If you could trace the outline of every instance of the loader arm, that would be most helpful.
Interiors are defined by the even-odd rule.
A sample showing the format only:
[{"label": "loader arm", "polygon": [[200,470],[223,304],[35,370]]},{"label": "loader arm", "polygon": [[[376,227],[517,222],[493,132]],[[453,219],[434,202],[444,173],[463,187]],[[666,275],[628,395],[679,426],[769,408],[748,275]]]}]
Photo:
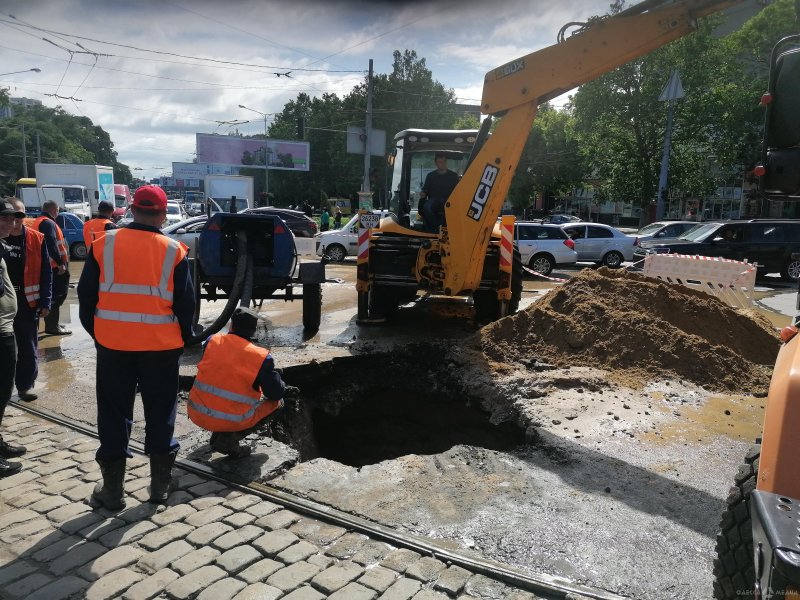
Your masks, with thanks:
[{"label": "loader arm", "polygon": [[441,258],[444,274],[442,287],[447,294],[465,294],[477,289],[481,279],[486,248],[526,142],[538,105],[694,31],[698,19],[737,4],[742,0],[647,0],[617,15],[597,20],[564,41],[510,62],[486,73],[481,108],[484,114],[503,115],[497,128],[475,156],[445,205],[447,227],[440,236]]}]

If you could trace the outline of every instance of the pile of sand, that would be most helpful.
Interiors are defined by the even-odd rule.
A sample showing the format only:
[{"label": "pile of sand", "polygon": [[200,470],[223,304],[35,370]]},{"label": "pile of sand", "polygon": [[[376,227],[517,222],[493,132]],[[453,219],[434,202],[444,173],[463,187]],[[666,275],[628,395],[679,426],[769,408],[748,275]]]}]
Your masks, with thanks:
[{"label": "pile of sand", "polygon": [[585,270],[526,310],[488,325],[478,333],[483,354],[492,362],[524,364],[534,360],[560,366],[589,366],[605,369],[627,381],[640,384],[663,379],[681,378],[710,389],[747,394],[765,394],[779,346],[779,339],[773,326],[766,318],[754,312],[731,308],[715,297],[678,285],[666,283],[626,270]]}]

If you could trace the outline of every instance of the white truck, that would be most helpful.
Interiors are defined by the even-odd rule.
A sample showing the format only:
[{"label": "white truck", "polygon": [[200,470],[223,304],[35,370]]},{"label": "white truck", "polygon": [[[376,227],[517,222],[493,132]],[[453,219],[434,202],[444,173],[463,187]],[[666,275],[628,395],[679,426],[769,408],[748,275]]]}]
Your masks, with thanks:
[{"label": "white truck", "polygon": [[63,189],[57,188],[27,187],[19,190],[22,201],[25,207],[26,213],[37,214],[41,212],[42,204],[46,201],[51,200],[57,202],[60,209],[65,209]]},{"label": "white truck", "polygon": [[86,218],[97,215],[99,201],[107,201],[114,205],[115,201],[114,191],[113,168],[108,166],[94,165],[36,163],[36,178],[37,186],[51,188],[61,187],[64,191],[64,198],[66,210],[80,214],[87,211]]},{"label": "white truck", "polygon": [[[206,175],[204,182],[204,189],[205,197],[215,200],[220,206],[224,212],[238,212],[246,208],[251,208],[255,206],[253,177],[247,176]],[[234,210],[231,210],[232,198],[236,198]]]}]

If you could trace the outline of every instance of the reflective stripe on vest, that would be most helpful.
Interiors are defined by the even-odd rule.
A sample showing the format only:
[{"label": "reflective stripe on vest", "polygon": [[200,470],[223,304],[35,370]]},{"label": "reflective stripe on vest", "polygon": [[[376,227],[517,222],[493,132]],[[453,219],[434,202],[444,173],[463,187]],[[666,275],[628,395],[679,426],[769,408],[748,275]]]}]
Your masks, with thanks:
[{"label": "reflective stripe on vest", "polygon": [[183,346],[180,324],[172,309],[173,291],[173,277],[176,265],[185,258],[187,251],[184,245],[159,233],[135,229],[117,229],[107,231],[93,242],[94,256],[100,267],[98,286],[98,303],[95,309],[95,335],[98,343],[113,350],[152,351],[175,349]]},{"label": "reflective stripe on vest", "polygon": [[83,235],[86,248],[88,249],[93,241],[105,233],[105,227],[110,223],[114,223],[109,219],[104,217],[92,218],[83,225]]},{"label": "reflective stripe on vest", "polygon": [[44,235],[31,227],[24,227],[24,255],[25,259],[23,273],[23,291],[28,305],[32,308],[37,308],[40,297],[40,290],[41,272],[42,264],[41,260],[42,252],[42,247],[44,243]]},{"label": "reflective stripe on vest", "polygon": [[199,412],[211,418],[227,421],[238,424],[251,419],[256,412],[256,407],[252,408],[242,415],[235,415],[209,408],[201,404],[195,402],[190,399],[187,406],[192,410]]}]

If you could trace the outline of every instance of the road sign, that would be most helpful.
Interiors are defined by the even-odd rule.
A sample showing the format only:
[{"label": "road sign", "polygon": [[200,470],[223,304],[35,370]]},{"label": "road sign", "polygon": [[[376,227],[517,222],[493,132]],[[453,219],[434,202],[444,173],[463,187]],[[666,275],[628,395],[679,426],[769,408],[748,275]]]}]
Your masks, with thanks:
[{"label": "road sign", "polygon": [[360,218],[361,227],[366,229],[378,227],[380,222],[380,215],[378,214],[367,213],[361,215]]}]

